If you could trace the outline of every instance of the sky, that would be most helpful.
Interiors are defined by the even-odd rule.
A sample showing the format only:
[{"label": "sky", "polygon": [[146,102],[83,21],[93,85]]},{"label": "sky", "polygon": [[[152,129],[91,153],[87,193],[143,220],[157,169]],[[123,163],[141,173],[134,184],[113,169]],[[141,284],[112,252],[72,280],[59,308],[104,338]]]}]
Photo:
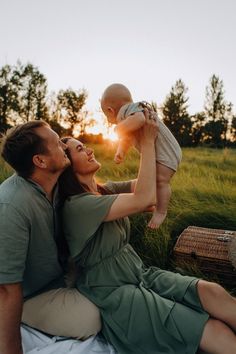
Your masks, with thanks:
[{"label": "sky", "polygon": [[15,65],[18,59],[24,64],[29,62],[38,67],[47,79],[49,92],[70,88],[77,90],[86,89],[88,93],[87,108],[94,112],[95,118],[100,119],[99,100],[106,86],[115,82],[123,83],[129,88],[135,101],[141,100],[154,101],[161,104],[176,81],[181,78],[188,88],[189,104],[189,112],[193,114],[203,109],[206,87],[211,76],[215,74],[223,80],[225,91],[225,99],[233,103],[235,112],[236,102],[236,0],[6,0],[0,0],[1,19],[0,24],[0,67],[6,64]]}]

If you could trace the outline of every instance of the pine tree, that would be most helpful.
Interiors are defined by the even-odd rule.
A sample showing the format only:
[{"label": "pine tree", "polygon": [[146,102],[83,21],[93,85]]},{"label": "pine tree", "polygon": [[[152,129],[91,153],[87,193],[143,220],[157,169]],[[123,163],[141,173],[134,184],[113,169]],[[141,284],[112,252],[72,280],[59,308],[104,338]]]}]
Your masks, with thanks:
[{"label": "pine tree", "polygon": [[205,123],[206,117],[204,112],[200,112],[195,114],[191,117],[192,125],[191,135],[192,137],[192,144],[193,146],[197,146],[203,142],[205,133],[204,131],[205,129]]},{"label": "pine tree", "polygon": [[188,106],[187,105],[188,97],[186,97],[187,89],[180,78],[171,89],[170,93],[167,96],[165,100],[162,108],[163,120],[164,122],[173,134],[181,146],[188,146],[192,144],[191,137],[191,131],[192,123],[189,115],[187,111]]},{"label": "pine tree", "polygon": [[218,78],[215,74],[210,79],[209,85],[206,89],[205,113],[206,117],[205,132],[205,141],[213,146],[225,146],[227,138],[227,133],[229,126],[229,121],[232,115],[232,104],[225,101],[224,96],[224,88],[223,81]]}]

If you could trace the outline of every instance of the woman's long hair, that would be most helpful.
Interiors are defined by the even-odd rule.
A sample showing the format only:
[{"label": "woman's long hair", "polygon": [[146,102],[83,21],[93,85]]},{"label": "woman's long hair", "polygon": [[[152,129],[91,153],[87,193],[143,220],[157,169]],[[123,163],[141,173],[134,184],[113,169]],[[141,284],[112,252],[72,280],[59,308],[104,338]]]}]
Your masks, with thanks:
[{"label": "woman's long hair", "polygon": [[[62,209],[64,202],[68,197],[84,193],[89,191],[78,181],[74,173],[71,164],[64,171],[59,178],[58,182],[59,184],[60,209],[59,214],[62,221]],[[67,271],[68,263],[68,258],[70,254],[68,245],[63,233],[62,231],[57,242],[58,252],[59,256],[59,260],[63,268],[63,269]],[[101,194],[113,194],[105,187],[97,184],[98,192]],[[65,144],[72,137],[66,137],[61,139]],[[71,157],[68,149],[66,153],[71,162]]]},{"label": "woman's long hair", "polygon": [[[88,191],[85,186],[80,183],[77,178],[73,170],[72,165],[69,165],[63,172],[60,176],[58,182],[59,180],[59,194],[62,201],[63,202],[67,198],[71,196],[84,193]],[[112,194],[110,190],[107,188],[99,184],[97,184],[98,192],[101,194]],[[61,138],[62,142],[66,144],[71,137],[63,137],[65,138]],[[68,149],[66,152],[68,157],[71,162],[71,157]]]}]

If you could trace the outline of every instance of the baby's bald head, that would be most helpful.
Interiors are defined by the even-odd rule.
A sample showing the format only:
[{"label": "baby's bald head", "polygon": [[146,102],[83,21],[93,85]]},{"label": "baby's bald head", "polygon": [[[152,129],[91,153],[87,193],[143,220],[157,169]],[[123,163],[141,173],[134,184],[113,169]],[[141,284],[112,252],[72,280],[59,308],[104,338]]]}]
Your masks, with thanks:
[{"label": "baby's bald head", "polygon": [[114,83],[106,88],[103,94],[101,99],[101,103],[102,109],[105,107],[109,106],[113,108],[116,111],[120,109],[122,105],[132,102],[132,97],[130,92],[127,87],[123,85],[118,83]]}]

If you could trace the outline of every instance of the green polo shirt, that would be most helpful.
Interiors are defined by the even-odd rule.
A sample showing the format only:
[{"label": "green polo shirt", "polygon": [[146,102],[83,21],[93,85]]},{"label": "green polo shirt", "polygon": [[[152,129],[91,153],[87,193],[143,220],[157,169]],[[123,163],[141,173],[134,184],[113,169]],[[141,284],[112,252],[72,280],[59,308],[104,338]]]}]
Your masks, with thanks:
[{"label": "green polo shirt", "polygon": [[13,175],[0,185],[0,284],[6,284],[22,282],[24,297],[28,297],[40,292],[50,289],[56,288],[64,285],[62,270],[58,261],[58,254],[55,239],[55,207],[46,197],[45,193],[40,186],[33,182],[16,175]]}]

